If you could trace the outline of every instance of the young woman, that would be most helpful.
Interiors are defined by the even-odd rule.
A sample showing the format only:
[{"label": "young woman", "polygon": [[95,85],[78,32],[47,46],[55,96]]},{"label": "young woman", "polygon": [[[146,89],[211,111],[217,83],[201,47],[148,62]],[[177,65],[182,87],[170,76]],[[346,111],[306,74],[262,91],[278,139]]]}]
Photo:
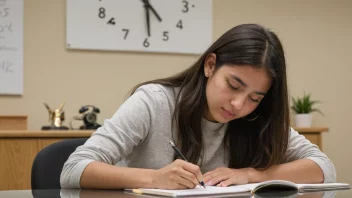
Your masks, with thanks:
[{"label": "young woman", "polygon": [[[224,34],[188,69],[171,77],[151,81],[140,84],[133,89],[132,94],[117,111],[112,118],[105,121],[103,126],[94,133],[83,146],[78,147],[64,165],[60,180],[62,188],[102,188],[106,189],[145,188],[180,189],[193,188],[202,180],[208,185],[227,186],[233,184],[243,184],[275,179],[282,179],[300,183],[335,182],[337,172],[328,157],[301,135],[289,127],[289,106],[287,89],[286,68],[283,48],[277,36],[269,30],[255,24],[244,24],[232,28]],[[179,160],[169,143],[171,139],[189,161]]]}]

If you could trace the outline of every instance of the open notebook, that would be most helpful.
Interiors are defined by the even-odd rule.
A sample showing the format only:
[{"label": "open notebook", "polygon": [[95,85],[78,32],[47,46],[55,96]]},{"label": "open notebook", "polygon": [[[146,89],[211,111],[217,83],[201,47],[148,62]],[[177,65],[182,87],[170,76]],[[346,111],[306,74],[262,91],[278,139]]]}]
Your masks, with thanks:
[{"label": "open notebook", "polygon": [[164,196],[173,197],[195,196],[216,195],[232,194],[243,193],[247,192],[253,194],[260,191],[265,190],[273,190],[277,191],[281,189],[284,190],[296,190],[301,193],[306,192],[316,191],[337,190],[346,189],[350,189],[350,185],[345,183],[335,183],[313,184],[296,184],[288,181],[280,180],[271,180],[265,182],[257,183],[242,185],[237,185],[226,187],[207,186],[205,190],[201,185],[193,189],[179,190],[173,190],[151,189],[147,189],[143,188],[137,189],[126,189],[126,191],[130,191],[134,193],[143,194],[148,194]]}]

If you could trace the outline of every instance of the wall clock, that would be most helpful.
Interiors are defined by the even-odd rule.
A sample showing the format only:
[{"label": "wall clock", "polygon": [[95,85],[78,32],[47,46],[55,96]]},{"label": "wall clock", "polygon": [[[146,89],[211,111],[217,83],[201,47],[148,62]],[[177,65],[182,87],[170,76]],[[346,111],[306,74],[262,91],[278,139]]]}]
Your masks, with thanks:
[{"label": "wall clock", "polygon": [[212,43],[212,0],[67,0],[66,39],[67,47],[73,49],[117,50],[128,51],[157,52],[201,54]]}]

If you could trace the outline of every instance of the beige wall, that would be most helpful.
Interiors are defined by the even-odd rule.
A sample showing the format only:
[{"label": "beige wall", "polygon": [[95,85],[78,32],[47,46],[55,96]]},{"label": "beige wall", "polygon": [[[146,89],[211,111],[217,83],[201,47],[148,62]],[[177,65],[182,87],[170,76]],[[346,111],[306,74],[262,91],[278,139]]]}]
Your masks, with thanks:
[{"label": "beige wall", "polygon": [[[350,126],[352,109],[350,104],[352,97],[350,91],[352,67],[351,57],[352,53],[352,1],[348,0],[299,0],[295,1],[267,0],[248,0],[244,1],[226,0],[214,0],[213,19],[213,31],[215,39],[232,26],[242,23],[259,23],[269,27],[276,32],[282,40],[287,57],[288,73],[290,94],[294,96],[302,95],[304,90],[313,93],[312,97],[324,102],[319,106],[325,114],[325,118],[315,113],[314,126],[328,126],[331,130],[323,136],[323,149],[334,162],[337,168],[339,181],[352,182],[352,174],[350,170],[352,160],[350,156],[352,132]],[[137,83],[146,80],[170,75],[185,68],[195,60],[196,56],[189,55],[88,51],[73,51],[65,49],[65,13],[66,0],[49,1],[45,0],[25,0],[24,37],[24,93],[22,97],[0,96],[0,114],[29,114],[29,130],[38,130],[42,125],[47,124],[47,112],[41,101],[47,101],[51,107],[58,107],[61,102],[66,101],[66,125],[72,116],[77,115],[81,104],[96,104],[102,112],[99,116],[100,124],[106,118],[110,117],[123,101],[130,88]]]}]

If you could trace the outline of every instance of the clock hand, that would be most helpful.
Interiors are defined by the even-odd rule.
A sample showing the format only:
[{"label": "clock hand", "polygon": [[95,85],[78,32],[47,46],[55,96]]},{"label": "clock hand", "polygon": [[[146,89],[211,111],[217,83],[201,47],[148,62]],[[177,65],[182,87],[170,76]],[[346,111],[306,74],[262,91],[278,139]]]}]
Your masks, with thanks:
[{"label": "clock hand", "polygon": [[145,3],[144,4],[148,6],[148,8],[152,9],[151,10],[157,18],[159,21],[160,23],[162,21],[161,17],[159,15],[155,10],[151,4],[150,5],[149,0],[141,0]]},{"label": "clock hand", "polygon": [[150,30],[150,22],[149,11],[149,7],[146,3],[144,6],[145,7],[146,19],[147,27],[148,37],[152,36],[151,35]]},{"label": "clock hand", "polygon": [[147,6],[146,4],[145,9],[147,16],[147,21],[148,35],[150,38],[150,24],[149,13],[148,4]]}]

